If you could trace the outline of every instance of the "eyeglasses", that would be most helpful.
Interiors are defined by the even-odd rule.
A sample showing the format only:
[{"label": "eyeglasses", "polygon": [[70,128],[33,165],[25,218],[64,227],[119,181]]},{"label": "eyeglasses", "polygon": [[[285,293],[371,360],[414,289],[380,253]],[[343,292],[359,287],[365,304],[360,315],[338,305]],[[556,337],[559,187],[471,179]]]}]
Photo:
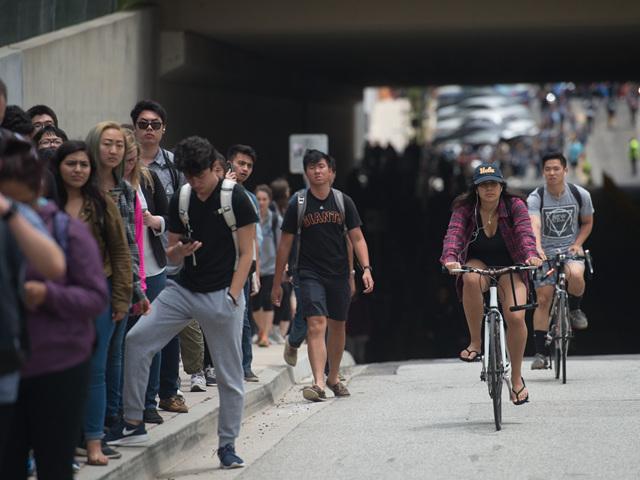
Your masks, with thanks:
[{"label": "eyeglasses", "polygon": [[155,120],[153,121],[141,120],[137,122],[137,127],[142,130],[146,130],[150,125],[152,129],[156,131],[161,129],[162,127],[162,122],[160,121]]},{"label": "eyeglasses", "polygon": [[43,139],[38,142],[38,147],[41,148],[58,147],[62,145],[63,144],[63,140],[59,138],[45,138],[47,139]]}]

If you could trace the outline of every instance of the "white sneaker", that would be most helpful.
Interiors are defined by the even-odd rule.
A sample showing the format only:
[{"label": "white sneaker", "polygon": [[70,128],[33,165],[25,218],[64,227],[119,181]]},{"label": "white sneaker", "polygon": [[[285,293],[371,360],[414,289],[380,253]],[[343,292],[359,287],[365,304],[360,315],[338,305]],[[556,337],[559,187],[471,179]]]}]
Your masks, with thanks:
[{"label": "white sneaker", "polygon": [[190,392],[206,392],[206,382],[204,372],[199,372],[191,375],[191,387]]},{"label": "white sneaker", "polygon": [[281,345],[285,344],[285,339],[282,335],[279,330],[279,328],[275,327],[271,332],[269,336],[269,339],[272,343]]}]

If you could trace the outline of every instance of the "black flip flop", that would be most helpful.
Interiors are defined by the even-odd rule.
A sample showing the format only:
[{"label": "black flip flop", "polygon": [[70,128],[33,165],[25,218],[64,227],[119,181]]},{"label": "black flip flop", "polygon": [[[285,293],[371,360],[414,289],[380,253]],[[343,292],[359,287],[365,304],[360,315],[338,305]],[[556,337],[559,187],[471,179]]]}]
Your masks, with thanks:
[{"label": "black flip flop", "polygon": [[511,389],[513,393],[515,396],[515,402],[513,399],[512,402],[516,405],[521,405],[528,402],[529,400],[529,396],[527,391],[527,395],[524,399],[520,400],[519,401],[519,396],[526,387],[525,381],[521,377],[523,385],[521,389],[520,389],[516,392],[513,388]]},{"label": "black flip flop", "polygon": [[[468,357],[464,357],[463,358],[461,354],[459,355],[459,359],[465,362],[470,363],[475,362],[479,360],[481,355],[478,351],[474,350],[470,350],[466,348],[462,351],[466,351],[468,353]],[[474,357],[470,358],[469,357],[472,353],[476,354]]]}]

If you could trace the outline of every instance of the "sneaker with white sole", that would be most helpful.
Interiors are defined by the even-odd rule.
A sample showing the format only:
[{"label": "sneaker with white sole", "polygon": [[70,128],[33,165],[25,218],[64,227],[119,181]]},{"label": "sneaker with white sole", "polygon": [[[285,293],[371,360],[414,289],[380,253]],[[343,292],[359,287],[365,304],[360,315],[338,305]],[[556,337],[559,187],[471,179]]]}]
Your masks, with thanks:
[{"label": "sneaker with white sole", "polygon": [[239,468],[244,467],[244,462],[235,452],[235,447],[231,444],[227,444],[217,450],[217,454],[220,460],[220,467],[223,469],[228,469]]},{"label": "sneaker with white sole", "polygon": [[190,392],[206,392],[206,381],[204,373],[202,371],[191,375],[191,379],[190,384],[191,382]]},{"label": "sneaker with white sole", "polygon": [[269,335],[269,340],[274,344],[278,344],[280,345],[285,344],[285,339],[280,332],[279,327],[280,326],[275,326]]},{"label": "sneaker with white sole", "polygon": [[213,386],[217,384],[216,374],[215,371],[214,367],[210,366],[206,368],[205,367],[205,371],[204,376],[205,376],[206,386]]},{"label": "sneaker with white sole", "polygon": [[576,330],[585,330],[588,326],[588,321],[586,316],[582,310],[578,309],[570,311],[569,315],[571,322],[572,327]]},{"label": "sneaker with white sole", "polygon": [[112,427],[106,435],[104,440],[107,445],[137,445],[147,442],[149,438],[143,422],[138,425],[130,424],[123,419],[122,422]]},{"label": "sneaker with white sole", "polygon": [[531,369],[534,370],[544,369],[548,369],[550,363],[548,357],[542,354],[536,353],[533,361],[531,365]]}]

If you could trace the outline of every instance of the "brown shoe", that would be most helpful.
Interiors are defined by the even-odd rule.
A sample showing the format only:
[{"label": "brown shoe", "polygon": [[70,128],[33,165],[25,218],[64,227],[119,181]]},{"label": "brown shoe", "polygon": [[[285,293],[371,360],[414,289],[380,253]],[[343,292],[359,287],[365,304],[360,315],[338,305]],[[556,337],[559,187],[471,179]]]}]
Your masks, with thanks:
[{"label": "brown shoe", "polygon": [[297,357],[298,349],[294,347],[289,344],[288,339],[286,339],[285,342],[284,351],[283,356],[286,363],[291,366],[295,366],[297,362]]},{"label": "brown shoe", "polygon": [[305,399],[309,401],[316,402],[321,402],[326,399],[326,395],[324,390],[317,385],[313,385],[311,386],[307,386],[303,388],[302,392]]},{"label": "brown shoe", "polygon": [[188,408],[185,403],[184,398],[180,396],[174,395],[167,399],[160,399],[159,404],[159,408],[166,411],[178,413],[188,413]]},{"label": "brown shoe", "polygon": [[335,384],[336,385],[331,385],[327,383],[327,387],[333,392],[336,397],[345,397],[350,396],[350,393],[344,384],[340,381]]}]

